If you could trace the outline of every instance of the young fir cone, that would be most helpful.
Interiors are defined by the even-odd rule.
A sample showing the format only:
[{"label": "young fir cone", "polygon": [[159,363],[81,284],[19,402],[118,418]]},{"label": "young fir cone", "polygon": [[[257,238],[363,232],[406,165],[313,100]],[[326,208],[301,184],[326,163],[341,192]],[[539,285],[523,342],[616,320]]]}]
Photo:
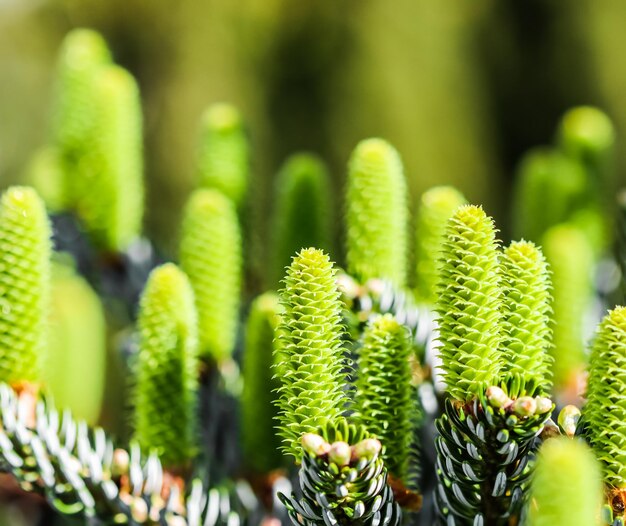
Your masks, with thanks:
[{"label": "young fir cone", "polygon": [[318,157],[311,154],[302,153],[294,155],[287,159],[278,176],[276,188],[276,205],[273,221],[273,235],[274,283],[279,283],[284,276],[285,268],[290,264],[293,254],[306,247],[313,246],[328,250],[330,241],[330,202],[328,173],[325,165]]},{"label": "young fir cone", "polygon": [[315,432],[303,435],[301,441],[301,453],[300,482],[302,497],[279,495],[288,512],[293,524],[297,526],[327,526],[331,524],[373,526],[377,525],[396,526],[402,522],[402,514],[399,506],[394,500],[393,492],[387,482],[387,471],[381,456],[382,446],[380,441],[371,437],[363,426],[348,425],[343,418],[334,423],[330,422]]},{"label": "young fir cone", "polygon": [[418,410],[417,404],[412,398],[414,393],[411,383],[411,370],[409,361],[412,351],[409,331],[391,315],[387,314],[373,319],[366,328],[359,352],[358,372],[354,402],[355,421],[361,424],[385,445],[383,456],[388,471],[406,484],[408,472],[410,448],[412,439],[414,417]]},{"label": "young fir cone", "polygon": [[[507,283],[503,281],[493,223],[479,207],[466,206],[460,208],[450,220],[443,252],[439,301],[441,354],[449,396],[445,403],[443,415],[435,422],[440,435],[436,438],[438,487],[435,497],[435,505],[440,519],[448,524],[505,526],[518,519],[523,506],[530,472],[529,465],[536,447],[536,440],[553,406],[550,400],[542,397],[521,396],[513,401],[506,392],[521,392],[520,387],[505,380],[506,391],[499,386],[506,369],[502,347],[506,337],[504,320],[506,299],[502,292]],[[520,386],[537,384],[537,371],[532,370],[518,378]],[[530,293],[528,284],[522,281],[507,286],[516,289],[514,297]],[[527,298],[519,297],[522,304],[529,302]]]},{"label": "young fir cone", "polygon": [[143,216],[144,197],[142,147],[142,113],[138,87],[131,74],[119,66],[108,66],[100,69],[93,79],[93,124],[89,131],[89,152],[85,155],[79,170],[71,175],[69,183],[76,200],[74,204],[77,214],[83,223],[90,236],[99,247],[105,250],[121,252],[140,235]]},{"label": "young fir cone", "polygon": [[346,201],[347,249],[346,257],[348,272],[361,282],[374,278],[388,278],[396,287],[403,288],[406,284],[407,272],[408,220],[407,187],[399,154],[390,144],[381,139],[368,139],[359,143],[352,154],[349,164]]},{"label": "young fir cone", "polygon": [[[57,67],[56,94],[53,110],[53,138],[63,163],[67,180],[75,177],[81,161],[90,149],[93,136],[94,110],[94,78],[102,67],[111,64],[111,55],[106,43],[99,33],[88,29],[76,29],[69,32],[64,39],[59,55]],[[72,185],[65,188],[68,193],[63,201],[70,206],[75,197],[72,193]]]},{"label": "young fir cone", "polygon": [[229,359],[235,347],[239,315],[242,265],[242,244],[239,223],[235,207],[231,200],[216,190],[208,189],[199,189],[192,193],[185,207],[182,220],[179,253],[181,267],[189,277],[194,290],[199,322],[200,354],[204,358],[211,358],[218,362]]},{"label": "young fir cone", "polygon": [[513,209],[513,228],[514,238],[523,238],[538,243],[547,229],[555,225],[571,219],[572,215],[588,203],[588,183],[584,168],[580,162],[570,158],[557,150],[549,148],[538,148],[528,152],[521,161],[515,185]]},{"label": "young fir cone", "polygon": [[43,202],[32,188],[15,186],[5,190],[0,201],[0,381],[12,384],[20,382],[39,382],[41,367],[46,347],[50,292],[51,229]]},{"label": "young fir cone", "polygon": [[328,256],[318,249],[308,248],[301,251],[294,257],[284,282],[285,286],[280,295],[284,309],[278,329],[275,366],[280,373],[281,386],[278,390],[279,397],[276,402],[279,412],[279,434],[283,440],[283,451],[299,461],[301,455],[300,440],[302,435],[340,417],[347,402],[344,387],[347,382],[344,367],[342,344],[344,329],[342,322],[342,305],[336,283],[336,272]]},{"label": "young fir cone", "polygon": [[507,393],[511,397],[546,395],[551,389],[551,373],[552,359],[549,353],[551,342],[551,308],[550,279],[546,261],[540,249],[531,242],[520,241],[511,243],[504,252],[502,259],[502,266],[504,289],[504,316],[502,327],[504,338],[502,346],[505,378],[505,383],[512,389]]},{"label": "young fir cone", "polygon": [[451,217],[458,207],[466,203],[464,196],[457,190],[450,186],[438,186],[425,191],[420,200],[416,220],[416,248],[415,252],[416,268],[415,294],[418,302],[434,305],[437,299],[437,292],[436,288],[439,281],[439,258],[444,238],[447,221]]},{"label": "young fir cone", "polygon": [[585,363],[584,348],[584,321],[591,297],[592,289],[592,279],[594,263],[592,249],[589,243],[580,230],[571,225],[563,224],[552,228],[544,235],[542,247],[551,271],[553,287],[552,291],[553,331],[553,345],[550,350],[554,359],[552,367],[556,392],[569,389],[576,396],[578,377]]},{"label": "young fir cone", "polygon": [[229,104],[219,103],[211,106],[207,109],[202,117],[199,152],[197,163],[197,171],[201,186],[218,190],[233,201],[239,208],[242,204],[247,190],[249,174],[249,161],[248,142],[244,131],[242,119],[237,109]]},{"label": "young fir cone", "polygon": [[584,442],[559,437],[547,441],[540,449],[534,473],[532,478],[526,525],[531,526],[552,526],[557,525],[580,526],[593,526],[599,524],[599,512],[602,500],[602,489],[600,469],[592,453]]},{"label": "young fir cone", "polygon": [[241,430],[243,451],[246,465],[256,474],[263,474],[280,467],[282,459],[279,449],[280,442],[276,434],[275,425],[276,409],[274,403],[276,389],[279,387],[279,379],[273,376],[272,365],[273,361],[274,341],[281,311],[278,295],[272,292],[267,292],[252,301],[245,331],[246,337],[243,361],[243,378],[244,384],[241,402]]},{"label": "young fir cone", "polygon": [[608,504],[611,509],[614,520],[621,520],[621,526],[626,519],[626,428],[624,424],[626,420],[626,381],[622,373],[626,359],[626,307],[618,306],[607,314],[599,326],[592,347],[589,363],[589,374],[587,386],[587,401],[582,411],[585,433],[595,454],[601,464],[608,497]]},{"label": "young fir cone", "polygon": [[501,366],[499,351],[503,336],[500,329],[503,302],[498,248],[493,221],[479,206],[467,205],[459,208],[448,222],[441,255],[440,279],[438,288],[439,298],[437,306],[443,374],[450,397],[461,402],[472,400],[489,386],[497,384]]},{"label": "young fir cone", "polygon": [[156,268],[151,273],[141,298],[138,320],[139,348],[135,366],[133,402],[134,410],[134,440],[147,452],[156,452],[166,468],[184,468],[192,457],[196,449],[195,423],[196,419],[196,395],[198,378],[197,355],[198,351],[197,320],[192,289],[186,275],[173,264],[169,263]]}]

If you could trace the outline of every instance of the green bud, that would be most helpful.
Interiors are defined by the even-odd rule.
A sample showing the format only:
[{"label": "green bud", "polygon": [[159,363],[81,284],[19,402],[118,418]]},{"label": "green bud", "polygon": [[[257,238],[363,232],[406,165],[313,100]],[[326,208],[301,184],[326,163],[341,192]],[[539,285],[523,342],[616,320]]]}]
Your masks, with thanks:
[{"label": "green bud", "polygon": [[351,454],[351,450],[350,445],[345,442],[339,441],[340,442],[335,442],[330,446],[330,450],[328,451],[329,461],[334,463],[340,466],[344,466],[350,464]]},{"label": "green bud", "polygon": [[324,438],[316,434],[312,433],[305,433],[302,437],[301,441],[304,449],[311,454],[315,456],[321,456],[326,454],[330,452],[331,447]]},{"label": "green bud", "polygon": [[518,415],[523,417],[530,416],[534,415],[537,409],[537,403],[535,399],[527,396],[518,398],[514,402],[512,408],[514,412]]},{"label": "green bud", "polygon": [[486,396],[489,402],[493,407],[500,408],[506,407],[512,403],[512,401],[506,394],[502,389],[496,386],[490,386],[486,391]]},{"label": "green bud", "polygon": [[579,408],[573,405],[566,405],[560,412],[558,418],[558,423],[568,437],[573,437],[576,432],[576,428],[581,415],[581,412]]},{"label": "green bud", "polygon": [[365,439],[357,443],[353,448],[353,453],[356,459],[366,458],[367,459],[375,459],[380,453],[382,449],[382,444],[378,439]]}]

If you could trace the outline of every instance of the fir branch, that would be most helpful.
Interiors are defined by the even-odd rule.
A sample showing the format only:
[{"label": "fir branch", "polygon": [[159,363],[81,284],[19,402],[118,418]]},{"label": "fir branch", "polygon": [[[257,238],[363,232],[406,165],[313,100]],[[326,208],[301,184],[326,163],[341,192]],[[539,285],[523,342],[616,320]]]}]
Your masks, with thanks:
[{"label": "fir branch", "polygon": [[559,524],[571,526],[587,526],[598,524],[598,514],[602,500],[602,490],[600,470],[596,460],[587,446],[582,442],[562,437],[548,440],[540,449],[531,484],[527,526],[553,526]]},{"label": "fir branch", "polygon": [[141,299],[138,322],[139,348],[135,366],[134,407],[134,439],[148,452],[156,452],[167,467],[186,467],[196,450],[196,397],[198,372],[197,361],[197,322],[192,289],[186,276],[172,263],[153,269]]},{"label": "fir branch", "polygon": [[437,306],[443,374],[450,396],[461,402],[470,400],[489,386],[497,384],[501,367],[499,349],[503,337],[501,328],[502,312],[502,295],[498,248],[493,221],[480,207],[466,205],[461,207],[448,222],[441,260],[441,280],[439,286],[439,300]]},{"label": "fir branch", "polygon": [[200,355],[204,358],[210,357],[219,362],[229,359],[235,347],[239,314],[242,263],[240,226],[235,208],[231,200],[216,190],[206,189],[199,189],[192,194],[185,207],[181,230],[179,253],[181,267],[189,277],[195,294],[195,300],[199,321]]},{"label": "fir branch", "polygon": [[390,315],[376,317],[369,323],[363,336],[362,344],[359,350],[358,373],[353,407],[355,411],[354,419],[385,444],[383,459],[387,468],[392,475],[406,483],[408,474],[409,456],[413,430],[413,418],[418,409],[412,397],[411,372],[409,360],[411,351],[409,331]]},{"label": "fir branch", "polygon": [[0,384],[0,470],[12,473],[24,490],[44,495],[51,506],[61,514],[94,518],[104,524],[114,524],[180,526],[203,524],[207,526],[236,526],[247,521],[247,516],[255,513],[258,504],[248,485],[238,481],[232,489],[227,486],[209,488],[198,479],[194,479],[189,485],[187,493],[181,480],[171,476],[164,471],[156,455],[142,456],[138,445],[131,446],[130,452],[115,448],[101,428],[91,430],[82,422],[76,422],[67,410],[61,415],[53,408],[24,395],[18,396],[7,384]]},{"label": "fir branch", "polygon": [[293,254],[306,247],[314,246],[325,250],[329,249],[331,217],[329,178],[326,166],[318,157],[311,154],[303,153],[293,155],[286,160],[279,173],[276,184],[276,194],[272,233],[273,237],[273,282],[278,283],[283,278],[286,267],[290,264]]},{"label": "fir branch", "polygon": [[0,381],[11,383],[24,382],[39,382],[47,337],[50,291],[51,230],[44,204],[32,188],[15,186],[5,191],[0,200]]},{"label": "fir branch", "polygon": [[553,287],[552,292],[553,296],[552,307],[554,323],[553,328],[553,345],[550,350],[554,359],[553,366],[554,387],[558,390],[575,384],[577,375],[584,366],[584,348],[583,324],[591,296],[593,267],[594,266],[592,249],[584,235],[575,226],[564,224],[551,228],[543,238],[543,250],[551,270]]},{"label": "fir branch", "polygon": [[248,142],[244,132],[242,120],[238,110],[234,106],[224,103],[219,103],[211,106],[203,114],[201,126],[197,171],[201,187],[217,189],[233,201],[239,208],[242,204],[246,194],[249,175]]},{"label": "fir branch", "polygon": [[434,441],[438,456],[436,465],[439,482],[435,497],[436,510],[441,520],[450,524],[487,524],[495,526],[506,526],[517,519],[525,503],[534,454],[537,447],[537,437],[542,431],[553,408],[551,401],[546,398],[523,397],[511,401],[500,388],[494,386],[470,403],[460,404],[449,399],[445,401],[444,413],[436,422],[439,434]]},{"label": "fir branch", "polygon": [[241,424],[243,453],[246,465],[259,475],[280,467],[282,458],[279,449],[279,442],[274,425],[276,414],[276,410],[274,402],[276,389],[280,386],[278,377],[273,377],[272,368],[275,334],[281,310],[278,296],[272,292],[268,292],[253,300],[246,325],[246,338],[243,362],[243,377],[244,385],[241,400]]},{"label": "fir branch", "polygon": [[319,250],[311,248],[298,252],[289,268],[285,280],[285,287],[281,292],[281,300],[284,310],[279,327],[275,363],[281,374],[281,383],[277,405],[279,412],[279,434],[283,440],[283,451],[299,461],[300,455],[300,439],[304,433],[314,431],[319,427],[341,416],[346,402],[344,390],[347,379],[343,371],[344,363],[342,344],[344,329],[342,322],[342,307],[335,279],[335,270],[328,256]]},{"label": "fir branch", "polygon": [[364,427],[349,425],[341,419],[335,424],[328,424],[314,433],[307,433],[302,438],[302,464],[300,472],[301,499],[281,495],[281,500],[287,508],[293,524],[297,526],[360,525],[372,525],[398,526],[403,518],[399,505],[394,500],[393,492],[387,482],[387,472],[380,454],[382,446],[379,441],[370,437]]},{"label": "fir branch", "polygon": [[519,389],[512,393],[508,393],[511,397],[543,395],[549,392],[551,387],[551,371],[552,359],[548,352],[551,344],[550,313],[551,296],[549,275],[545,259],[541,251],[532,242],[512,242],[503,253],[502,264],[504,291],[504,317],[502,325],[504,340],[502,344],[504,365],[503,372],[518,379],[514,384],[519,385]]},{"label": "fir branch", "polygon": [[416,263],[415,286],[416,299],[421,302],[431,305],[436,304],[437,294],[436,288],[439,281],[439,259],[447,222],[459,206],[466,204],[466,200],[460,192],[451,186],[437,186],[425,191],[419,202],[416,219],[416,240],[415,259]]},{"label": "fir branch", "polygon": [[390,144],[381,139],[368,139],[359,143],[352,154],[349,164],[346,201],[347,249],[346,257],[348,272],[362,282],[375,278],[385,278],[391,280],[395,286],[401,288],[406,286],[408,257],[408,216],[407,187],[399,154]]}]

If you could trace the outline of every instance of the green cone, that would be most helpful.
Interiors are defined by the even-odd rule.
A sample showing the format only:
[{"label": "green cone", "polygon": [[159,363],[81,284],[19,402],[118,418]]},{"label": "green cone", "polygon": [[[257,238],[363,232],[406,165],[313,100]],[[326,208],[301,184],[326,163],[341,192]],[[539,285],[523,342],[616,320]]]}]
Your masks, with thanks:
[{"label": "green cone", "polygon": [[417,301],[432,305],[436,304],[437,294],[436,287],[440,277],[438,268],[439,264],[439,257],[444,239],[446,223],[458,207],[466,203],[465,199],[459,191],[449,186],[437,186],[426,191],[422,196],[419,203],[416,220],[416,241],[415,258],[416,262],[415,289]]},{"label": "green cone", "polygon": [[407,187],[399,154],[390,144],[381,139],[368,139],[359,143],[352,154],[349,165],[346,200],[347,249],[346,258],[348,272],[362,282],[375,278],[385,278],[390,280],[398,287],[405,287],[407,278],[408,251],[408,216]]},{"label": "green cone", "polygon": [[242,205],[247,189],[249,175],[248,142],[244,132],[242,119],[237,109],[233,106],[223,103],[219,103],[211,106],[206,110],[202,118],[199,154],[197,164],[197,170],[201,186],[218,190],[231,199],[238,207]]},{"label": "green cone", "polygon": [[166,467],[183,467],[190,461],[196,450],[195,424],[197,419],[196,410],[196,398],[198,370],[197,363],[197,320],[192,289],[186,276],[176,265],[169,263],[152,270],[141,298],[138,321],[139,349],[135,367],[133,402],[134,406],[134,438],[145,451],[156,451]]},{"label": "green cone", "polygon": [[347,402],[344,387],[348,381],[343,370],[344,366],[342,343],[344,328],[342,324],[342,305],[335,279],[336,271],[328,256],[320,250],[311,248],[303,250],[297,254],[287,272],[285,287],[280,294],[284,310],[279,327],[275,362],[280,374],[281,385],[278,391],[279,433],[283,440],[283,451],[299,461],[301,455],[300,440],[304,433],[314,431],[319,427],[340,417]]},{"label": "green cone", "polygon": [[189,277],[194,291],[199,323],[200,353],[202,357],[211,357],[218,362],[228,359],[234,350],[239,320],[239,314],[242,262],[241,236],[237,214],[233,202],[215,189],[199,189],[192,194],[184,208],[179,253],[181,267]]},{"label": "green cone", "polygon": [[8,189],[3,193],[0,202],[0,381],[10,383],[25,381],[39,382],[44,354],[46,350],[50,292],[51,229],[43,202],[32,188],[16,186]]},{"label": "green cone", "polygon": [[280,443],[275,430],[276,409],[274,404],[275,392],[280,384],[278,378],[273,378],[273,362],[274,340],[279,319],[280,308],[278,295],[272,292],[268,292],[253,300],[246,325],[245,347],[243,361],[243,376],[244,384],[241,402],[241,413],[242,443],[245,462],[255,473],[267,473],[281,465],[282,456],[279,450]]}]

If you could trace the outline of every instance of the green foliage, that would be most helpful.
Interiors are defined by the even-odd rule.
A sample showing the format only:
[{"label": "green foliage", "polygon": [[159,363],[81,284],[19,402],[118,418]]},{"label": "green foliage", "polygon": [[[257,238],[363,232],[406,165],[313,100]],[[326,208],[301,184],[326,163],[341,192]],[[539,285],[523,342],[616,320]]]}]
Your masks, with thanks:
[{"label": "green foliage", "polygon": [[274,283],[278,283],[284,275],[285,269],[290,263],[293,255],[303,248],[313,246],[328,250],[330,241],[330,202],[328,173],[325,165],[317,156],[304,153],[293,155],[287,159],[278,176],[275,208],[272,233],[274,242],[273,253]]},{"label": "green foliage", "polygon": [[448,222],[441,258],[441,277],[437,310],[439,315],[440,347],[443,375],[451,397],[460,401],[470,400],[489,386],[497,384],[501,366],[499,350],[502,342],[502,295],[498,248],[493,221],[480,207],[466,205],[459,208]]},{"label": "green foliage", "polygon": [[586,172],[580,163],[555,149],[541,148],[529,151],[521,161],[514,193],[513,214],[513,233],[515,238],[523,238],[540,243],[543,233],[549,228],[571,218],[574,213],[584,206],[588,199],[587,191],[588,187]]},{"label": "green foliage", "polygon": [[408,220],[407,187],[399,154],[390,144],[381,139],[369,139],[360,142],[353,152],[349,164],[346,201],[347,249],[346,258],[348,272],[362,282],[375,278],[388,278],[399,288],[406,286],[407,270]]},{"label": "green foliage", "polygon": [[93,425],[97,422],[104,393],[106,366],[106,323],[104,310],[99,297],[86,281],[71,268],[57,263],[53,268],[52,277],[52,287],[48,346],[45,366],[42,376],[58,408],[69,408],[75,417]]},{"label": "green foliage", "polygon": [[504,364],[503,372],[518,377],[521,390],[508,395],[514,397],[549,393],[551,386],[551,358],[549,351],[551,340],[550,316],[551,310],[550,280],[545,258],[540,249],[530,242],[521,241],[512,243],[505,249],[502,259],[504,294],[504,318],[502,322],[502,330],[504,335],[502,360]]},{"label": "green foliage", "polygon": [[129,72],[118,66],[108,66],[100,69],[94,79],[92,107],[94,118],[89,133],[89,150],[83,159],[79,171],[70,174],[70,181],[75,197],[74,207],[94,242],[101,248],[114,251],[122,251],[140,235],[143,211],[142,113],[137,84]]},{"label": "green foliage", "polygon": [[[76,173],[83,158],[90,151],[95,119],[94,95],[95,85],[95,78],[102,67],[111,63],[111,56],[106,43],[99,33],[88,29],[76,29],[69,32],[64,39],[58,58],[56,96],[53,112],[53,132],[55,144],[58,148],[69,180],[77,176]],[[73,203],[72,184],[65,189],[70,193],[65,197],[66,204]]]},{"label": "green foliage", "polygon": [[51,230],[43,202],[32,188],[16,186],[6,190],[0,200],[0,381],[10,383],[22,381],[39,382],[47,340],[47,327],[50,293]]},{"label": "green foliage", "polygon": [[599,326],[591,351],[587,389],[587,402],[583,409],[583,418],[586,423],[588,437],[596,456],[601,462],[605,481],[608,485],[618,488],[626,488],[626,429],[624,425],[626,418],[626,402],[624,395],[626,384],[622,370],[626,355],[626,307],[619,306],[607,314]]},{"label": "green foliage", "polygon": [[311,432],[341,416],[346,400],[344,389],[347,379],[343,371],[344,363],[342,345],[344,330],[342,323],[342,305],[335,280],[336,272],[328,256],[318,249],[309,248],[301,250],[294,258],[285,278],[285,286],[281,293],[281,300],[284,310],[279,327],[276,354],[276,362],[281,374],[281,385],[277,402],[279,413],[279,434],[283,440],[283,451],[300,460],[300,439],[304,433]]},{"label": "green foliage", "polygon": [[241,237],[238,219],[235,207],[231,200],[216,190],[208,189],[198,189],[191,195],[185,207],[181,229],[179,253],[181,267],[189,277],[194,291],[199,323],[200,353],[202,357],[210,357],[219,362],[228,359],[234,350],[238,325],[242,268]]},{"label": "green foliage", "polygon": [[573,375],[584,365],[584,346],[583,325],[591,294],[593,267],[593,254],[592,249],[584,235],[574,226],[564,224],[551,228],[545,235],[542,243],[544,253],[552,271],[553,295],[552,307],[554,323],[553,330],[553,345],[551,349],[554,358],[553,373],[555,387],[560,388],[573,380]]},{"label": "green foliage", "polygon": [[435,304],[437,297],[436,287],[439,280],[439,273],[438,268],[440,251],[444,239],[446,223],[458,207],[466,203],[464,196],[457,190],[450,186],[438,186],[425,191],[420,200],[416,220],[416,248],[415,252],[416,268],[416,281],[415,286],[416,296],[419,301],[429,304]]},{"label": "green foliage", "polygon": [[251,305],[245,332],[246,338],[243,362],[243,376],[244,384],[241,402],[242,445],[246,464],[257,473],[266,473],[280,466],[281,459],[279,444],[274,425],[276,413],[274,402],[275,392],[279,385],[278,378],[273,377],[272,369],[275,333],[279,318],[280,308],[278,295],[272,292],[268,292],[254,299]]},{"label": "green foliage", "polygon": [[581,441],[564,438],[556,438],[547,441],[540,449],[530,489],[530,500],[527,526],[553,526],[559,524],[571,526],[591,526],[599,524],[599,511],[602,500],[602,489],[600,471],[595,458],[587,446]]},{"label": "green foliage", "polygon": [[133,396],[134,412],[134,438],[145,451],[156,452],[166,467],[180,467],[186,465],[196,450],[195,426],[196,418],[196,397],[198,370],[197,363],[197,320],[192,291],[187,276],[174,265],[168,262],[152,271],[142,295],[138,320],[139,348],[135,366],[135,383]]},{"label": "green foliage", "polygon": [[380,454],[382,445],[378,440],[371,438],[365,428],[347,424],[342,418],[335,424],[330,423],[313,433],[305,434],[302,439],[302,463],[299,479],[303,497],[298,500],[280,495],[282,502],[286,506],[293,524],[303,526],[325,526],[329,524],[354,525],[382,524],[396,526],[402,522],[402,513],[387,482],[387,472]]},{"label": "green foliage", "polygon": [[201,186],[209,188],[215,188],[234,201],[237,206],[241,206],[246,194],[249,175],[249,161],[248,142],[243,127],[243,122],[238,110],[233,106],[223,103],[219,103],[211,106],[206,110],[202,118],[199,154],[197,164],[197,170]]},{"label": "green foliage", "polygon": [[412,398],[411,373],[409,359],[412,353],[409,330],[398,322],[392,315],[388,314],[373,319],[368,325],[363,336],[362,345],[359,350],[358,374],[354,404],[355,413],[354,418],[385,445],[383,456],[387,469],[396,477],[406,482],[413,427],[412,423],[417,407]]}]

